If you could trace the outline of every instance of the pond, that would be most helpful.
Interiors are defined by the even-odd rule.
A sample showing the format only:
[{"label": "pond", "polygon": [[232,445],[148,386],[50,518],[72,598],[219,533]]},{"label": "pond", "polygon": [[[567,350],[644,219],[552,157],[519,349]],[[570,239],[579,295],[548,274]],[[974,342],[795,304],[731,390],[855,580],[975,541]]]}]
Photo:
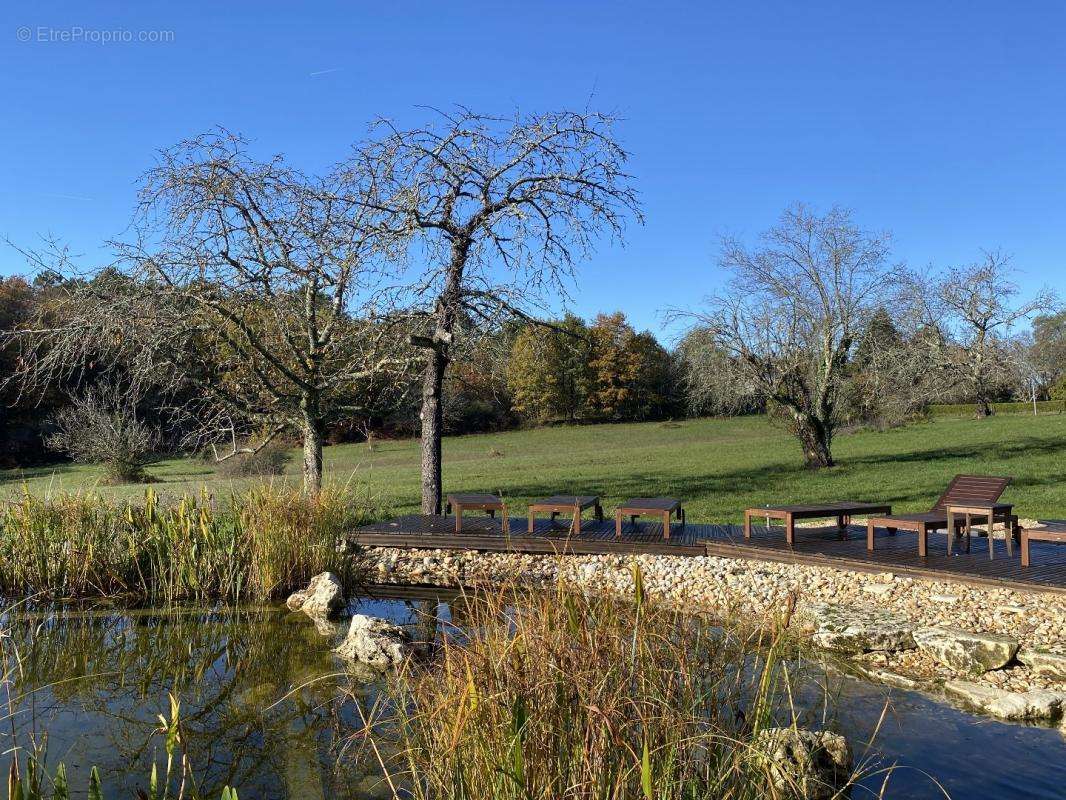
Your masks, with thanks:
[{"label": "pond", "polygon": [[[65,763],[73,787],[83,791],[91,765],[98,765],[109,797],[129,797],[146,784],[153,759],[163,765],[163,738],[156,734],[159,714],[169,714],[168,691],[179,697],[185,742],[197,781],[207,797],[216,797],[224,784],[238,787],[241,797],[293,799],[388,797],[371,763],[359,763],[352,737],[376,688],[370,684],[351,694],[330,649],[333,640],[318,633],[307,618],[279,609],[123,611],[99,607],[61,610],[18,607],[4,616],[10,632],[8,652],[18,651],[18,661],[8,657],[8,687],[12,695],[23,695],[2,725],[0,768],[8,770],[11,746],[46,748],[49,764]],[[837,690],[842,701],[837,713],[839,725],[860,755],[888,700],[888,710],[872,748],[881,766],[895,765],[885,796],[912,799],[945,797],[936,780],[954,798],[1062,798],[1066,779],[1066,739],[1058,730],[1005,724],[962,712],[917,692],[892,690],[843,676]],[[351,610],[414,625],[450,620],[448,597],[404,591],[400,597],[368,596],[353,601]],[[868,785],[877,790],[884,776],[871,776]]]}]

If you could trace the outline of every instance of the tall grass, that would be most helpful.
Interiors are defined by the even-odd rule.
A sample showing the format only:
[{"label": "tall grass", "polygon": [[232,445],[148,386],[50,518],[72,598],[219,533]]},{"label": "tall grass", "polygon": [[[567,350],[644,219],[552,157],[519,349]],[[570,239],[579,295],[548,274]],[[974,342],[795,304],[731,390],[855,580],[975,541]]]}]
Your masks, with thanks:
[{"label": "tall grass", "polygon": [[[391,681],[388,708],[377,707],[369,718],[379,735],[365,738],[380,762],[394,796],[430,800],[602,800],[632,798],[651,800],[776,798],[805,794],[805,786],[782,786],[782,774],[766,759],[759,733],[780,725],[789,726],[803,721],[790,702],[803,680],[786,657],[785,620],[778,620],[771,632],[740,635],[714,628],[675,611],[645,603],[637,571],[637,596],[629,601],[557,591],[546,593],[518,590],[471,598],[459,604],[463,636],[443,637],[431,666],[406,668]],[[382,724],[397,739],[388,747],[380,743]],[[837,776],[841,792],[853,775]],[[835,796],[837,789],[824,786],[822,797]]]},{"label": "tall grass", "polygon": [[150,488],[140,502],[114,500],[91,492],[37,496],[25,490],[18,498],[0,505],[0,592],[10,596],[40,595],[63,598],[122,595],[149,603],[214,600],[228,602],[265,601],[277,598],[302,585],[315,573],[328,569],[345,574],[348,562],[338,552],[344,533],[362,518],[364,510],[347,491],[326,488],[318,496],[309,496],[290,486],[266,484],[230,496],[225,502],[218,502],[204,491],[165,502]]}]

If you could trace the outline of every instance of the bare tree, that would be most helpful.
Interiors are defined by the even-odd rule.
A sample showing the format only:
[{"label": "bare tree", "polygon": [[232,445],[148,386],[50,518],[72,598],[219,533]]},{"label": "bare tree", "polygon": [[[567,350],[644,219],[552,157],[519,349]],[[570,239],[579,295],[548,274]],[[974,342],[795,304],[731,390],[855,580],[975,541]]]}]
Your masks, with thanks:
[{"label": "bare tree", "polygon": [[423,265],[412,287],[415,305],[421,309],[421,330],[410,341],[425,352],[421,407],[422,439],[422,512],[441,512],[442,385],[462,321],[491,328],[500,317],[534,317],[545,297],[564,298],[575,263],[590,252],[594,239],[603,229],[620,236],[629,213],[639,216],[636,194],[625,168],[628,156],[612,136],[613,118],[602,114],[565,112],[507,118],[486,117],[461,108],[453,113],[439,113],[436,123],[406,131],[381,121],[382,137],[358,147],[349,163],[349,181],[356,196],[369,198],[373,212],[385,215],[388,232],[410,236],[413,257]]},{"label": "bare tree", "polygon": [[51,449],[68,454],[75,462],[87,464],[103,464],[108,480],[112,482],[138,482],[146,479],[145,467],[159,442],[157,433],[137,417],[137,397],[128,388],[106,381],[91,387],[58,412],[53,420],[57,431],[48,437],[46,444]]},{"label": "bare tree", "polygon": [[[388,379],[409,361],[392,314],[380,305],[376,272],[369,266],[387,246],[380,227],[370,223],[370,205],[337,194],[334,178],[310,178],[287,166],[281,157],[259,162],[248,155],[245,140],[222,131],[186,141],[160,154],[159,164],[145,176],[133,241],[115,243],[119,259],[108,268],[61,282],[54,304],[28,325],[7,335],[21,346],[19,380],[24,388],[40,387],[87,369],[119,368],[135,383],[156,384],[175,397],[181,390],[198,422],[197,435],[217,446],[229,441],[220,459],[262,447],[283,431],[292,430],[302,437],[304,486],[315,491],[321,484],[324,427],[331,417],[359,412],[369,386]],[[30,256],[38,263],[70,276],[73,271],[64,253]],[[252,429],[265,432],[252,447],[238,445]]]},{"label": "bare tree", "polygon": [[952,346],[940,349],[939,358],[942,374],[949,377],[973,399],[977,418],[988,417],[992,412],[992,390],[1010,383],[1014,373],[1013,357],[1018,351],[1008,346],[1011,333],[1016,325],[1043,311],[1051,310],[1057,299],[1049,289],[1041,289],[1028,301],[1019,300],[1020,289],[1013,279],[1015,271],[1008,256],[1000,250],[986,251],[981,261],[951,268],[942,275],[931,277],[914,277],[912,281],[917,299],[924,305],[928,325],[945,325],[952,338]]},{"label": "bare tree", "polygon": [[668,311],[668,319],[688,322],[719,355],[721,386],[741,397],[759,397],[784,414],[800,443],[808,467],[833,466],[832,440],[841,419],[839,407],[847,381],[846,367],[853,348],[870,315],[886,298],[898,269],[889,264],[889,235],[865,232],[855,225],[849,212],[836,207],[821,216],[802,204],[786,209],[778,224],[762,235],[760,247],[750,248],[736,238],[723,239],[720,266],[733,274],[726,288],[708,298],[702,311]]}]

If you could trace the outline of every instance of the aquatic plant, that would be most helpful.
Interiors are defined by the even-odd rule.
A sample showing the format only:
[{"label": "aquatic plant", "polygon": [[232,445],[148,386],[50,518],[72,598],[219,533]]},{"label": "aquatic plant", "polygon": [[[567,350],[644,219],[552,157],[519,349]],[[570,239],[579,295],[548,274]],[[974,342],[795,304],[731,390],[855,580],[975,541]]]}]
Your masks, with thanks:
[{"label": "aquatic plant", "polygon": [[150,487],[141,502],[117,501],[92,492],[62,493],[40,496],[24,491],[18,498],[0,504],[0,591],[10,596],[42,595],[57,598],[123,595],[152,603],[169,603],[186,600],[263,601],[279,598],[325,568],[345,574],[347,561],[338,552],[344,533],[361,519],[365,509],[348,490],[327,489],[313,497],[285,484],[265,484],[232,495],[219,503],[205,491],[166,502]]},{"label": "aquatic plant", "polygon": [[[430,800],[531,800],[590,799],[775,798],[792,796],[759,743],[761,733],[778,726],[825,725],[829,718],[807,719],[790,702],[797,692],[818,688],[825,673],[813,667],[809,677],[786,634],[787,619],[777,619],[761,631],[727,630],[646,600],[639,570],[634,571],[635,595],[623,600],[559,589],[544,593],[512,587],[500,592],[465,597],[452,606],[464,632],[441,638],[429,665],[410,664],[390,680],[386,700],[367,711],[367,726],[355,736],[379,762],[393,796]],[[845,769],[839,797],[854,777]]]}]

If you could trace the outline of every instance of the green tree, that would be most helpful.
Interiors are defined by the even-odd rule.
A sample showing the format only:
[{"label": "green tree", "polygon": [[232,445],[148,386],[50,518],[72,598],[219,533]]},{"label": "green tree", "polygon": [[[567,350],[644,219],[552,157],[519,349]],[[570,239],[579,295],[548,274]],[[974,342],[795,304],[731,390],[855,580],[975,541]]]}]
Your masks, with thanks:
[{"label": "green tree", "polygon": [[564,319],[549,326],[532,323],[523,326],[515,338],[508,367],[508,386],[513,396],[514,409],[527,419],[538,424],[561,418],[573,422],[584,411],[590,378],[588,329],[583,320],[569,313]]}]

